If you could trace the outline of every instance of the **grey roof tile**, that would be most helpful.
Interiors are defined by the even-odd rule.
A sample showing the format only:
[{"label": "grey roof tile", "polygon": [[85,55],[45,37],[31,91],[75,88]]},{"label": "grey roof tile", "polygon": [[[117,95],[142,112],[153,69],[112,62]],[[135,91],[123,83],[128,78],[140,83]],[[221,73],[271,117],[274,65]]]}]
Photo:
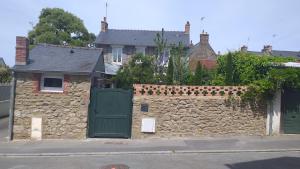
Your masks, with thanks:
[{"label": "grey roof tile", "polygon": [[[299,59],[300,59],[300,52],[294,51],[286,51],[276,50],[272,50],[270,54],[271,56],[275,56],[288,57],[293,57]],[[256,51],[249,51],[247,52],[259,55],[265,55],[265,53],[264,52]]]},{"label": "grey roof tile", "polygon": [[272,50],[272,55],[275,56],[291,57],[295,57],[299,59],[300,59],[300,52],[292,51],[284,51],[276,50]]},{"label": "grey roof tile", "polygon": [[79,74],[88,74],[93,72],[98,62],[102,63],[98,71],[104,72],[104,66],[102,53],[102,49],[96,48],[88,48],[74,47],[60,46],[45,44],[39,44],[32,49],[29,54],[29,63],[26,65],[15,65],[13,69],[16,71],[20,71],[43,72],[62,72],[74,74],[78,73]]},{"label": "grey roof tile", "polygon": [[119,65],[109,63],[105,63],[105,74],[112,75],[116,75],[118,70],[119,70],[121,66]]},{"label": "grey roof tile", "polygon": [[[125,45],[142,46],[156,46],[154,39],[155,38],[157,33],[161,33],[161,31],[136,30],[125,30],[109,29],[105,32],[100,32],[100,33],[96,39],[95,43],[98,44]],[[187,34],[182,31],[164,31],[164,35],[167,40],[168,45],[173,45],[171,44],[178,45],[180,41],[184,46],[189,46],[190,41],[189,40],[189,34]]]},{"label": "grey roof tile", "polygon": [[211,59],[216,59],[217,57],[217,55],[209,43],[201,44],[200,42],[191,47],[188,51],[188,55],[190,58],[194,58]]}]

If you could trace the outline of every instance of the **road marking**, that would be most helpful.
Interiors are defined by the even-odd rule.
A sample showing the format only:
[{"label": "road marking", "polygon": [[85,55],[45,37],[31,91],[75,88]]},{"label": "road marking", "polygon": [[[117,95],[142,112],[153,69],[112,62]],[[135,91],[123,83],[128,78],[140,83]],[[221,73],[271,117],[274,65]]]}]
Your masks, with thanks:
[{"label": "road marking", "polygon": [[197,150],[190,151],[188,150],[183,150],[163,151],[135,151],[129,152],[131,151],[125,152],[99,152],[69,153],[0,153],[0,157],[64,157],[85,156],[95,156],[114,155],[135,154],[202,154],[206,153],[213,154],[218,154],[225,153],[223,154],[244,153],[251,153],[255,152],[260,153],[265,153],[286,152],[300,152],[300,149],[266,149],[264,150]]}]

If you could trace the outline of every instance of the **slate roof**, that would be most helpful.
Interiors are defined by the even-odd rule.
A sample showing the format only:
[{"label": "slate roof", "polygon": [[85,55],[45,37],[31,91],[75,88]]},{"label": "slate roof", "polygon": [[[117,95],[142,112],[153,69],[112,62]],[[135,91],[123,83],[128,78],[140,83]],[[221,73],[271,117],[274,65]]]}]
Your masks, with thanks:
[{"label": "slate roof", "polygon": [[[13,69],[18,72],[61,72],[73,74],[89,74],[94,71],[96,67],[100,67],[98,71],[104,72],[105,70],[103,60],[102,49],[96,48],[89,48],[73,47],[61,46],[45,44],[39,44],[34,47],[29,53],[29,63],[26,65],[15,65]],[[100,62],[101,66],[98,66]]]},{"label": "slate roof", "polygon": [[[272,56],[276,56],[287,57],[293,57],[299,59],[300,59],[300,50],[299,52],[295,51],[286,51],[276,50],[272,50],[271,53],[268,53]],[[255,51],[249,51],[247,52],[259,55],[264,55],[267,53]]]},{"label": "slate roof", "polygon": [[197,58],[206,59],[216,59],[217,57],[217,56],[215,52],[209,43],[201,44],[200,42],[190,48],[188,52],[188,56],[191,58],[193,57]]},{"label": "slate roof", "polygon": [[110,75],[116,75],[118,70],[119,70],[121,66],[119,65],[109,63],[105,63],[105,74]]},{"label": "slate roof", "polygon": [[[95,43],[98,44],[122,45],[144,46],[156,46],[154,39],[155,38],[157,33],[161,33],[161,31],[136,30],[125,30],[109,29],[105,32],[100,32],[100,33],[96,39]],[[175,44],[176,46],[180,42],[185,46],[189,46],[190,42],[189,38],[189,34],[187,34],[182,31],[164,31],[164,35],[167,40],[168,45]]]}]

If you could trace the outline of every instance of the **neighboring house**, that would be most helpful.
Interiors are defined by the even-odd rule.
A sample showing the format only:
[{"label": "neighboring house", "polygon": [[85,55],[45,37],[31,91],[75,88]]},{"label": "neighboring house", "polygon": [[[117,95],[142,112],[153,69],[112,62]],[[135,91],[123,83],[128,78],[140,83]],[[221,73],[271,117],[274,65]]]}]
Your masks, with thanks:
[{"label": "neighboring house", "polygon": [[0,58],[0,66],[6,66],[6,65],[3,58],[1,56]]},{"label": "neighboring house", "polygon": [[200,33],[200,42],[198,43],[192,47],[191,48],[188,55],[189,55],[189,66],[191,71],[194,72],[197,66],[198,62],[203,66],[208,69],[212,69],[216,67],[217,54],[215,52],[211,46],[209,42],[209,34],[208,34],[203,31],[201,35]]},{"label": "neighboring house", "polygon": [[[136,53],[140,53],[148,55],[157,55],[156,45],[154,40],[157,34],[161,34],[163,31],[137,30],[131,30],[109,29],[108,24],[105,17],[101,24],[101,31],[96,39],[95,44],[97,48],[103,48],[104,62],[110,66],[121,65],[128,62],[131,57]],[[212,48],[209,43],[209,35],[203,32],[200,36],[200,42],[193,46],[190,41],[190,24],[188,21],[185,25],[185,31],[164,31],[164,37],[167,41],[167,47],[164,52],[164,55],[160,62],[161,65],[167,65],[170,54],[170,49],[172,45],[178,45],[180,42],[188,51],[188,58],[189,56],[191,70],[194,71],[199,61],[200,63],[210,70],[216,66],[216,60],[217,56]],[[116,66],[114,70],[119,70]],[[114,74],[116,72],[111,72]]]},{"label": "neighboring house", "polygon": [[[130,91],[125,91],[121,89],[113,89],[103,90],[98,88],[114,88],[111,78],[117,71],[121,65],[127,63],[131,56],[137,53],[142,53],[148,55],[156,55],[156,46],[154,40],[159,31],[125,30],[116,30],[108,29],[108,24],[104,18],[101,31],[96,41],[96,48],[73,47],[44,44],[38,44],[29,51],[29,40],[25,37],[16,37],[16,50],[15,65],[12,69],[14,78],[13,84],[14,94],[12,112],[12,117],[13,121],[10,123],[12,130],[10,133],[11,139],[82,139],[88,137],[120,137],[130,138],[131,126],[131,111],[132,95]],[[170,53],[170,46],[182,43],[187,50],[190,46],[190,40],[189,38],[190,26],[188,22],[185,26],[185,31],[164,31],[164,36],[167,40],[167,47],[162,63],[166,64]],[[108,113],[107,116],[98,116],[99,113]],[[113,128],[111,124],[115,124]]]},{"label": "neighboring house", "polygon": [[13,139],[48,138],[86,138],[88,106],[90,95],[90,90],[95,80],[105,78],[105,70],[102,52],[102,49],[94,48],[71,47],[42,44],[37,45],[29,51],[28,39],[24,37],[16,37],[16,63],[13,68],[15,80],[15,96],[13,130]]},{"label": "neighboring house", "polygon": [[[1,84],[0,82],[0,118],[4,116],[8,116],[9,110],[9,104],[10,104],[9,100],[10,96],[10,85],[9,83],[5,84]],[[6,67],[7,65],[5,63],[3,58],[1,56],[0,59],[0,67]]]},{"label": "neighboring house", "polygon": [[259,55],[268,55],[272,56],[289,57],[293,57],[299,60],[300,60],[300,51],[289,51],[277,50],[273,50],[271,45],[265,45],[261,51],[249,51],[247,46],[243,45],[245,46],[242,46],[240,50],[243,52],[247,52]]},{"label": "neighboring house", "polygon": [[[148,55],[157,55],[156,45],[154,40],[157,34],[163,31],[139,30],[132,30],[110,29],[108,28],[108,24],[105,16],[104,19],[101,23],[101,31],[96,39],[95,44],[97,48],[103,48],[104,55],[104,59],[105,63],[108,63],[117,65],[121,65],[128,62],[131,56],[137,53],[140,53]],[[167,48],[164,52],[164,58],[161,59],[161,64],[167,64],[168,59],[170,54],[170,45],[177,45],[181,42],[185,48],[189,48],[190,44],[190,24],[188,21],[185,26],[185,31],[164,31],[164,38],[167,39]]]},{"label": "neighboring house", "polygon": [[10,115],[9,114],[10,101],[10,97],[11,87],[9,83],[5,84],[1,84],[0,82],[0,118],[6,116]]}]

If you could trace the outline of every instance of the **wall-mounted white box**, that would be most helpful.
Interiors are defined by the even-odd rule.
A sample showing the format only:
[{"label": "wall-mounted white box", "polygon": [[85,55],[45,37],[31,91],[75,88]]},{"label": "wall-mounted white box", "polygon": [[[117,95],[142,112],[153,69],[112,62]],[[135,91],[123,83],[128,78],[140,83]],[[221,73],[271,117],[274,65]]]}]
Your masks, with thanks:
[{"label": "wall-mounted white box", "polygon": [[32,117],[31,124],[31,139],[37,140],[41,140],[42,138],[42,118],[38,117]]},{"label": "wall-mounted white box", "polygon": [[155,131],[155,118],[142,118],[141,132],[152,133],[156,132]]}]

